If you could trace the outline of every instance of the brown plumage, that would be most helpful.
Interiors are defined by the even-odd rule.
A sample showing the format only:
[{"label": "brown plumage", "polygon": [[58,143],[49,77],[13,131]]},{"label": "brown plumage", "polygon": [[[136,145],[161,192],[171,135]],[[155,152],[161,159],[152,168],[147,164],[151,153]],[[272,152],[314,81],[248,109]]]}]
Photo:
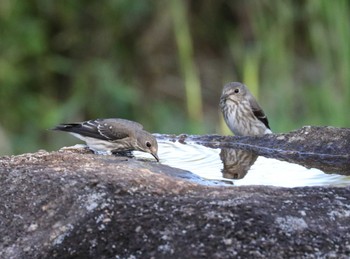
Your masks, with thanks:
[{"label": "brown plumage", "polygon": [[231,82],[224,86],[220,100],[220,107],[224,117],[226,123],[231,130],[235,135],[244,136],[259,136],[272,133],[269,126],[268,120],[264,112],[248,89],[244,84],[237,82]]},{"label": "brown plumage", "polygon": [[158,149],[158,145],[155,137],[148,132],[144,130],[142,125],[133,121],[122,119],[112,118],[110,119],[98,119],[77,123],[61,124],[52,129],[55,130],[68,132],[80,139],[86,142],[90,149],[98,153],[103,152],[112,153],[117,152],[138,150],[152,154],[157,161],[159,161],[157,153]]}]

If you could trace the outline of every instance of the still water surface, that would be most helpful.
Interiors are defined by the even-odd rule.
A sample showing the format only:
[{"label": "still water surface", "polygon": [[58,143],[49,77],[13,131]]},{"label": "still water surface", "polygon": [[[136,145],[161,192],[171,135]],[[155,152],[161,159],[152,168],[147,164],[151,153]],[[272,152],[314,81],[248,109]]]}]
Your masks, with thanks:
[{"label": "still water surface", "polygon": [[[228,149],[224,150],[208,148],[197,144],[182,144],[178,142],[162,141],[158,141],[160,162],[163,164],[189,171],[199,176],[207,179],[222,180],[232,183],[237,186],[242,185],[267,185],[287,187],[326,185],[343,186],[350,185],[350,176],[334,174],[326,174],[321,170],[314,168],[309,169],[303,166],[296,164],[256,155],[250,152],[239,150]],[[148,158],[148,154],[140,152],[135,152],[134,155],[141,158]]]}]

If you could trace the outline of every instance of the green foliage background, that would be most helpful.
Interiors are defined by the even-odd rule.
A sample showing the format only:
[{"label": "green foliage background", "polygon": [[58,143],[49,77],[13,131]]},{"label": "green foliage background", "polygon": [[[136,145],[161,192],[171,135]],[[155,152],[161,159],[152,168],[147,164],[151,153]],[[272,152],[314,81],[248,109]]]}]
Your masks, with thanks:
[{"label": "green foliage background", "polygon": [[50,150],[78,142],[63,134],[46,131],[58,123],[78,121],[101,117],[121,117],[141,122],[148,131],[162,133],[190,133],[199,134],[210,133],[229,134],[218,110],[218,102],[222,87],[227,81],[244,81],[258,99],[268,116],[274,132],[290,131],[305,125],[329,125],[349,128],[350,85],[350,2],[346,0],[331,1],[327,0],[281,0],[214,1],[176,0],[158,1],[136,0],[108,0],[104,1],[80,0],[29,0],[23,1],[1,0],[0,8],[0,154],[13,154],[35,151],[41,148]]}]

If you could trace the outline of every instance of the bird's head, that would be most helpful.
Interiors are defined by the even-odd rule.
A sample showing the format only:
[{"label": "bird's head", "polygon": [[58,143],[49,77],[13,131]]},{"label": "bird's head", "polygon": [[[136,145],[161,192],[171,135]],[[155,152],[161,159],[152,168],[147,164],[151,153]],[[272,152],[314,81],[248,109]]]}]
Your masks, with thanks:
[{"label": "bird's head", "polygon": [[159,162],[158,151],[158,145],[157,141],[155,137],[149,133],[145,131],[141,131],[137,139],[137,148],[141,151],[149,153]]},{"label": "bird's head", "polygon": [[225,102],[228,100],[232,100],[230,101],[236,102],[240,101],[247,93],[248,90],[246,86],[243,84],[239,82],[230,82],[224,86],[220,100],[221,102]]}]

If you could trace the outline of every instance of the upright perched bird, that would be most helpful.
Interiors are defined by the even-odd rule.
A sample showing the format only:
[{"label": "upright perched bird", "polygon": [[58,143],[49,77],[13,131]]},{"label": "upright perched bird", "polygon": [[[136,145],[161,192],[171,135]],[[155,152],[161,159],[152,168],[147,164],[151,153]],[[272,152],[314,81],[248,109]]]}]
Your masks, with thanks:
[{"label": "upright perched bird", "polygon": [[148,132],[144,130],[142,125],[136,122],[123,119],[111,118],[109,119],[101,119],[91,120],[79,123],[61,124],[52,129],[55,130],[68,132],[76,137],[86,142],[86,143],[90,149],[96,152],[106,152],[110,154],[116,152],[131,151],[136,150],[150,153],[159,162],[159,158],[157,154],[158,150],[158,145],[156,139]]},{"label": "upright perched bird", "polygon": [[220,107],[224,117],[226,123],[230,129],[235,135],[242,136],[261,136],[265,134],[271,134],[272,132],[269,127],[268,120],[264,112],[248,89],[244,84],[237,82],[230,82],[224,86],[220,100]]}]

